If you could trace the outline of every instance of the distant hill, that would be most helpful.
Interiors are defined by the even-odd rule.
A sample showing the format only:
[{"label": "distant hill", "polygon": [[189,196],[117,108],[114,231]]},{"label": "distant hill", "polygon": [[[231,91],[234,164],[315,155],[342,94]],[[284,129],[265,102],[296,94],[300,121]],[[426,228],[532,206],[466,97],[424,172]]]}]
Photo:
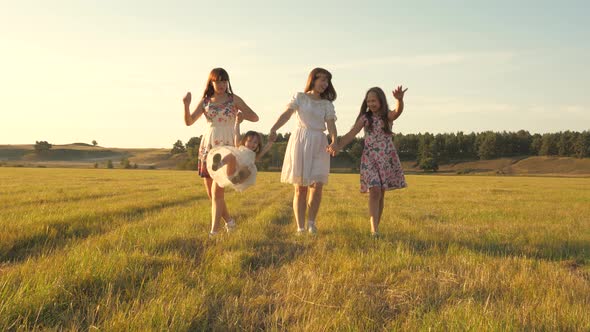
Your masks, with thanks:
[{"label": "distant hill", "polygon": [[[569,157],[526,156],[511,158],[502,158],[487,160],[481,160],[467,161],[445,164],[440,165],[438,173],[445,174],[492,174],[515,175],[534,175],[557,176],[590,176],[590,158],[585,158],[581,159]],[[403,165],[405,171],[422,172],[414,162],[404,162]]]},{"label": "distant hill", "polygon": [[[139,168],[164,169],[175,169],[177,165],[187,159],[186,154],[171,155],[170,149],[140,149],[106,148],[83,143],[75,143],[64,145],[54,145],[49,152],[41,155],[36,154],[33,145],[0,145],[0,165],[4,166],[92,168],[96,162],[100,168],[105,168],[107,161],[111,160],[117,169],[122,158],[128,158],[131,164],[137,164]],[[522,156],[520,157],[465,161],[440,165],[438,174],[483,174],[526,175],[567,176],[578,176],[585,177],[590,176],[590,158],[582,159],[567,157]],[[409,173],[422,173],[414,161],[403,161],[403,169]],[[341,167],[333,171],[347,171],[350,169]]]},{"label": "distant hill", "polygon": [[34,145],[0,145],[0,162],[7,166],[27,166],[36,167],[40,166],[49,167],[94,167],[94,163],[98,163],[100,168],[105,168],[108,160],[111,160],[116,167],[122,158],[128,158],[131,164],[138,164],[138,168],[159,168],[170,169],[175,167],[176,163],[175,158],[170,153],[170,149],[138,149],[108,148],[82,143],[75,143],[64,145],[53,145],[50,151],[40,154],[35,153],[34,149]]}]

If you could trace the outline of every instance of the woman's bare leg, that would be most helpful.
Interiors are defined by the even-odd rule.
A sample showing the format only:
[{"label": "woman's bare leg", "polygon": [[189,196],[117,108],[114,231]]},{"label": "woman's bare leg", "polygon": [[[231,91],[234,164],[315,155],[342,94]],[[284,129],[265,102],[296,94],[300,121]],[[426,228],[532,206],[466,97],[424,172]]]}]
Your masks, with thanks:
[{"label": "woman's bare leg", "polygon": [[295,218],[297,223],[298,229],[304,229],[305,227],[306,200],[307,198],[308,187],[304,186],[294,185],[294,190],[293,207]]}]

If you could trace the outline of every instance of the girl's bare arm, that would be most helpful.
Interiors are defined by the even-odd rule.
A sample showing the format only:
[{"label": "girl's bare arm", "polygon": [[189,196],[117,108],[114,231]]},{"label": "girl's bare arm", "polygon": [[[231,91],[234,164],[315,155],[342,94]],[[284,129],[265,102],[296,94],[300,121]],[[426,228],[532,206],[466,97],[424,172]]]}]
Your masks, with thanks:
[{"label": "girl's bare arm", "polygon": [[197,121],[200,116],[204,113],[203,100],[202,98],[200,102],[199,102],[196,108],[192,113],[191,115],[190,110],[190,105],[192,97],[190,92],[189,91],[183,99],[184,107],[184,114],[185,124],[188,126],[192,125],[193,123]]},{"label": "girl's bare arm", "polygon": [[243,119],[246,120],[253,122],[257,122],[259,119],[258,115],[238,96],[234,94],[234,100],[235,104],[239,110],[243,113]]}]

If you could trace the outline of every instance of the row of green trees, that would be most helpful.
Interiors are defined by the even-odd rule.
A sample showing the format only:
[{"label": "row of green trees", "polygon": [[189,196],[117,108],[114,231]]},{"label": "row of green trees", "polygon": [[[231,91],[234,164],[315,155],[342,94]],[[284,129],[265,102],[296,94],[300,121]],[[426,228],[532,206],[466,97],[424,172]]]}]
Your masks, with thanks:
[{"label": "row of green trees", "polygon": [[395,135],[394,141],[403,159],[421,159],[425,154],[434,156],[443,161],[467,159],[478,159],[482,160],[521,155],[564,156],[582,158],[590,156],[590,131],[578,132],[568,131],[556,133],[538,134],[531,134],[527,131],[521,130],[517,132],[494,132],[490,131],[466,134],[462,132],[446,134],[410,134],[406,135],[400,134]]},{"label": "row of green trees", "polygon": [[[427,133],[411,134],[395,134],[393,139],[401,160],[406,161],[415,161],[423,170],[437,170],[439,164],[444,163],[469,160],[485,160],[505,157],[524,156],[564,156],[580,158],[590,157],[590,131],[578,132],[570,131],[542,134],[532,134],[524,130],[514,132],[497,132],[489,131],[477,133],[473,132],[466,134],[462,132],[438,134]],[[364,142],[363,138],[354,138],[333,161],[332,166],[343,167],[357,168],[361,157]],[[171,154],[187,153],[187,160],[180,164],[178,168],[196,169],[200,139],[194,136],[185,145],[179,139],[173,146]],[[290,133],[278,137],[270,153],[263,158],[258,166],[264,169],[281,166]]]},{"label": "row of green trees", "polygon": [[568,131],[556,133],[538,134],[531,134],[527,131],[521,130],[517,132],[495,132],[489,131],[478,133],[465,134],[461,132],[446,134],[411,134],[405,135],[399,134],[395,136],[394,141],[402,160],[416,160],[422,169],[437,169],[439,163],[444,163],[465,160],[486,160],[505,157],[524,156],[558,156],[582,158],[590,157],[590,131],[578,132]]}]

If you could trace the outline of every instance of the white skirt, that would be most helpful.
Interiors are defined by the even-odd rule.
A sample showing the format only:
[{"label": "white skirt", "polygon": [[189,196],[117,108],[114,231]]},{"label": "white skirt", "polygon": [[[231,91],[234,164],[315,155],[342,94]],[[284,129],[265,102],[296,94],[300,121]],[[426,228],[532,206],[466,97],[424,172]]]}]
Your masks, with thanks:
[{"label": "white skirt", "polygon": [[327,184],[330,165],[330,157],[326,149],[328,145],[328,141],[324,132],[322,131],[298,127],[291,135],[287,145],[282,169],[281,182],[306,186],[316,183]]},{"label": "white skirt", "polygon": [[[207,170],[212,179],[222,188],[232,188],[240,192],[255,184],[256,180],[257,169],[255,165],[255,153],[247,148],[241,149],[230,146],[223,146],[221,147],[216,147],[210,150],[207,156]],[[233,174],[227,175],[227,165],[222,166],[215,171],[212,170],[213,160],[213,156],[218,153],[220,154],[222,159],[229,154],[233,154],[236,158],[237,162],[236,172]],[[242,167],[247,167],[251,174],[243,181],[241,183],[235,184],[231,182],[231,178],[237,174]]]}]

